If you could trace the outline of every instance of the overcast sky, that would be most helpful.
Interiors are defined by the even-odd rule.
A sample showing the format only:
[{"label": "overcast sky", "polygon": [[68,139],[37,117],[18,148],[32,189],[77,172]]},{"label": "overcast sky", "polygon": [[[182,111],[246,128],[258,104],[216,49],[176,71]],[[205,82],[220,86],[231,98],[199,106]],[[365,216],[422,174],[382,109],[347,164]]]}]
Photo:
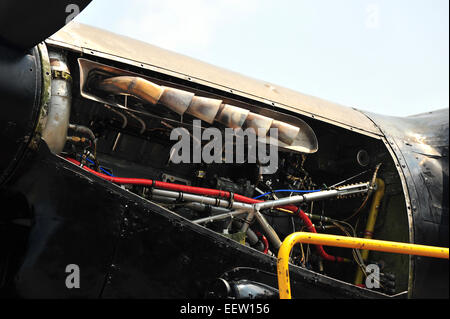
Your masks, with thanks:
[{"label": "overcast sky", "polygon": [[256,78],[345,105],[382,114],[404,116],[449,107],[449,0],[226,0],[94,0],[75,20],[128,36]]}]

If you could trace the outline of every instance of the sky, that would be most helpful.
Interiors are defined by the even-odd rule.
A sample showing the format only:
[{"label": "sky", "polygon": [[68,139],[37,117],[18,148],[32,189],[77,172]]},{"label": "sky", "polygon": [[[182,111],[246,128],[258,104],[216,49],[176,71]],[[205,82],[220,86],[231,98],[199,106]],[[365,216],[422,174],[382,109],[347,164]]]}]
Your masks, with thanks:
[{"label": "sky", "polygon": [[150,43],[245,75],[348,106],[376,113],[395,116],[406,116],[449,107],[449,0],[189,0],[121,0],[93,0],[91,4],[74,20]]}]

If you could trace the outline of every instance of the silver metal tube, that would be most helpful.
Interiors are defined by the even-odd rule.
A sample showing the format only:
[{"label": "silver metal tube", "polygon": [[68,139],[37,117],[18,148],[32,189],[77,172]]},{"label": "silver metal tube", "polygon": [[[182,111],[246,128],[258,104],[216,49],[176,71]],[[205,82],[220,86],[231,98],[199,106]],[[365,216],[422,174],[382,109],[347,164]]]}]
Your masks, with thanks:
[{"label": "silver metal tube", "polygon": [[62,152],[66,142],[67,132],[69,122],[72,99],[72,80],[68,66],[66,57],[63,53],[51,51],[49,53],[52,77],[51,86],[51,95],[47,121],[42,133],[42,138],[53,153],[58,154]]},{"label": "silver metal tube", "polygon": [[186,207],[199,211],[205,211],[207,210],[214,214],[222,214],[231,212],[230,210],[225,208],[217,207],[196,202],[189,202],[191,203],[186,203]]},{"label": "silver metal tube", "polygon": [[293,196],[270,201],[267,201],[255,204],[254,207],[257,211],[272,208],[304,202],[309,202],[323,200],[331,198],[336,198],[340,196],[344,196],[354,194],[361,194],[369,192],[369,182],[346,186],[343,186],[337,189],[316,192]]},{"label": "silver metal tube", "polygon": [[305,201],[304,195],[296,195],[298,196],[293,196],[279,199],[275,200],[267,201],[255,204],[254,206],[255,210],[260,210],[272,208],[298,203]]},{"label": "silver metal tube", "polygon": [[282,243],[280,239],[275,231],[260,212],[258,211],[259,210],[255,211],[255,216],[257,220],[261,226],[263,228],[264,232],[274,247],[277,252],[279,248],[280,248]]},{"label": "silver metal tube", "polygon": [[168,204],[176,202],[176,199],[174,198],[167,197],[163,196],[153,195],[152,196],[150,199],[151,201],[155,202],[170,203]]},{"label": "silver metal tube", "polygon": [[[216,207],[209,205],[196,202],[189,202],[184,204],[184,206],[195,210],[203,212],[208,210],[209,211],[213,214],[223,214],[232,212],[228,209],[219,207]],[[161,202],[169,204],[174,203],[178,200],[175,198],[168,197],[155,195],[152,195],[151,200],[157,202]]]},{"label": "silver metal tube", "polygon": [[245,221],[243,223],[241,228],[241,232],[247,232],[248,229],[250,224],[253,220],[254,216],[254,210],[253,210],[249,212],[248,213],[248,214]]},{"label": "silver metal tube", "polygon": [[317,192],[305,194],[303,195],[305,202],[317,201],[326,199],[333,198],[337,197],[339,195],[339,191],[337,190],[329,190],[325,191]]},{"label": "silver metal tube", "polygon": [[233,218],[232,219],[236,217],[247,213],[247,211],[243,210],[239,210],[231,212],[212,216],[211,216],[196,220],[192,221],[193,223],[198,224],[220,220],[229,218]]},{"label": "silver metal tube", "polygon": [[181,192],[163,190],[159,189],[153,189],[152,194],[157,195],[164,196],[178,199],[188,201],[198,202],[204,204],[206,204],[218,207],[235,209],[236,210],[240,209],[244,209],[248,211],[253,209],[253,205],[237,202],[233,202],[230,206],[230,202],[226,200],[209,197]]},{"label": "silver metal tube", "polygon": [[[237,211],[225,213],[196,220],[191,222],[198,224],[201,224],[206,222],[210,222],[227,218],[233,218],[240,215],[248,214],[247,219],[250,222],[255,216],[265,233],[277,251],[281,245],[281,241],[277,234],[264,217],[260,214],[258,210],[255,210],[255,205],[248,204],[237,202],[232,202],[231,207]],[[152,195],[161,196],[168,198],[172,198],[181,200],[199,202],[203,204],[213,205],[217,207],[228,208],[230,207],[230,201],[203,196],[180,192],[157,189],[152,189]],[[248,223],[244,221],[243,229],[245,226],[245,233],[248,229]]]}]

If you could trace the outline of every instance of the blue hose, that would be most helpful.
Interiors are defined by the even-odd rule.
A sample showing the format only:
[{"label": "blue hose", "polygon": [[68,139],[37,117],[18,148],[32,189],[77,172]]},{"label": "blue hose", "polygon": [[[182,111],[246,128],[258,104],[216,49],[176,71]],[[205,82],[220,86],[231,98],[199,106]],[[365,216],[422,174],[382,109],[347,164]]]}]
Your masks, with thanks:
[{"label": "blue hose", "polygon": [[[98,168],[105,174],[109,176],[113,177],[115,176],[101,167]],[[87,161],[93,165],[95,165],[95,163],[91,160],[88,158],[86,158]]]}]

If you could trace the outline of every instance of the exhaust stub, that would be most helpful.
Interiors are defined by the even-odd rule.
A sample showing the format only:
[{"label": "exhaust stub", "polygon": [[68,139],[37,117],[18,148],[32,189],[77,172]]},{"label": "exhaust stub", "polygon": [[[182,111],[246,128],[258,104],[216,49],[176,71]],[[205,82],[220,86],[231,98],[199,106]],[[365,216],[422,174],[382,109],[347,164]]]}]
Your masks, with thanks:
[{"label": "exhaust stub", "polygon": [[136,76],[116,76],[99,81],[95,86],[98,89],[114,94],[120,94],[131,95],[153,105],[160,104],[180,115],[188,114],[208,123],[212,124],[216,121],[230,128],[236,129],[241,128],[245,130],[249,128],[253,129],[255,134],[260,138],[268,137],[268,133],[271,128],[278,129],[278,139],[281,143],[281,147],[288,150],[305,153],[314,153],[317,149],[317,139],[313,131],[307,124],[302,122],[302,128],[261,115],[239,107],[223,103],[222,100],[204,97],[195,96],[195,94],[187,91],[158,85],[143,78]]},{"label": "exhaust stub", "polygon": [[194,97],[189,107],[186,112],[187,113],[204,121],[211,124],[215,121],[217,114],[222,104],[221,100],[214,99],[194,96]]}]

